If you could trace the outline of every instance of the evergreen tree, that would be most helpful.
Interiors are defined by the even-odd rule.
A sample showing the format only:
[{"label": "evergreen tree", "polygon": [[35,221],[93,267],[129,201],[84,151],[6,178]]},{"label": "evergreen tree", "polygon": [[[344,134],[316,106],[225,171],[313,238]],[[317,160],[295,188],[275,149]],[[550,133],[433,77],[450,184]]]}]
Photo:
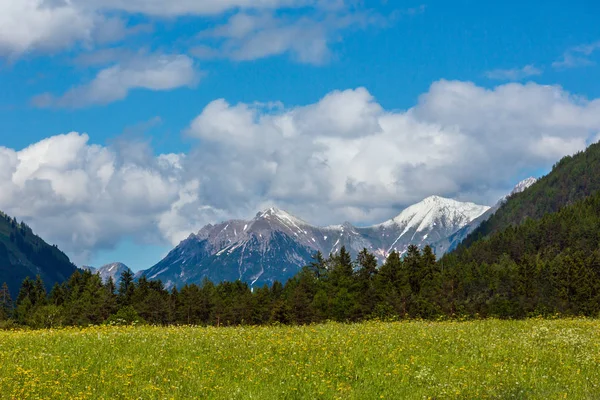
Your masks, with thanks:
[{"label": "evergreen tree", "polygon": [[13,310],[13,304],[9,289],[7,283],[5,282],[0,289],[0,321],[7,320],[12,316]]},{"label": "evergreen tree", "polygon": [[58,284],[56,282],[52,289],[49,296],[49,303],[56,306],[60,306],[64,304],[65,300],[65,296],[63,288],[63,286]]},{"label": "evergreen tree", "polygon": [[133,300],[133,296],[135,292],[135,286],[133,273],[128,270],[124,270],[121,276],[121,279],[119,283],[118,294],[118,304],[122,307],[126,306],[131,305]]},{"label": "evergreen tree", "polygon": [[359,267],[357,278],[358,304],[355,305],[353,319],[358,320],[364,318],[373,314],[377,301],[377,296],[375,284],[375,277],[378,271],[377,269],[378,265],[376,257],[365,248],[358,254],[357,263]]},{"label": "evergreen tree", "polygon": [[40,275],[37,275],[34,284],[34,291],[32,301],[34,305],[38,306],[42,306],[46,304],[47,298],[47,294],[45,286],[43,281]]},{"label": "evergreen tree", "polygon": [[318,251],[313,255],[313,259],[309,265],[309,269],[313,272],[317,279],[321,279],[326,278],[327,272],[327,268],[322,252]]},{"label": "evergreen tree", "polygon": [[401,287],[400,283],[402,263],[399,255],[396,251],[392,251],[388,256],[377,274],[374,282],[377,301],[377,316],[384,318],[396,316],[406,313],[406,306],[402,301],[399,291]]}]

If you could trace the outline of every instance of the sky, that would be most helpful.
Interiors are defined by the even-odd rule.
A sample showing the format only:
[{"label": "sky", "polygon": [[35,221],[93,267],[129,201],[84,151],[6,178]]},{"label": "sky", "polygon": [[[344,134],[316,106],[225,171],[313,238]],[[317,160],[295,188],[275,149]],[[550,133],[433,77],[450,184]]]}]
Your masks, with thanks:
[{"label": "sky", "polygon": [[250,219],[260,210],[274,205],[318,226],[348,221],[363,226],[396,216],[403,208],[433,194],[481,204],[493,204],[523,178],[545,175],[559,158],[580,151],[600,137],[600,4],[596,0],[483,2],[479,1],[301,0],[0,0],[0,210],[27,222],[41,237],[65,251],[76,264],[97,266],[120,260],[135,270],[150,268],[178,243],[206,224],[234,218]]}]

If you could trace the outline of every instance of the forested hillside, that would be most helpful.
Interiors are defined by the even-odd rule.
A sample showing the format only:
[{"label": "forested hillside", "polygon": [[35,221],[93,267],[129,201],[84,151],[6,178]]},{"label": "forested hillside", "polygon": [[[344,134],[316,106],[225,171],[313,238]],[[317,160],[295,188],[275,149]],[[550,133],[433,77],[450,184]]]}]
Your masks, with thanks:
[{"label": "forested hillside", "polygon": [[0,212],[0,284],[6,281],[14,297],[23,280],[27,277],[34,279],[37,275],[41,276],[45,283],[50,287],[56,282],[62,282],[67,279],[75,272],[76,268],[70,261],[68,257],[55,246],[49,245],[36,235],[32,231],[26,224],[18,222],[14,219]]},{"label": "forested hillside", "polygon": [[555,164],[551,172],[539,180],[525,191],[510,196],[507,202],[486,221],[481,224],[476,230],[463,241],[462,246],[468,247],[479,239],[487,236],[493,233],[502,231],[512,225],[518,225],[528,218],[539,218],[546,214],[556,212],[562,207],[573,203],[595,193],[600,190],[600,143],[590,145],[585,151],[565,157]]}]

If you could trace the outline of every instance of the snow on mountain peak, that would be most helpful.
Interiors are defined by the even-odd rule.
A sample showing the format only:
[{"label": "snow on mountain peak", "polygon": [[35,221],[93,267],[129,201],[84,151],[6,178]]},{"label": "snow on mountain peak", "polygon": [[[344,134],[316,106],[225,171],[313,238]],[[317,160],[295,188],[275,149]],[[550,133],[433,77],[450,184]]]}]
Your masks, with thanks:
[{"label": "snow on mountain peak", "polygon": [[107,282],[111,277],[114,283],[118,283],[120,281],[121,275],[124,271],[131,271],[129,267],[122,263],[118,262],[107,264],[99,268],[87,267],[92,273],[99,275],[103,282]]},{"label": "snow on mountain peak", "polygon": [[490,207],[468,202],[463,202],[438,196],[430,196],[420,202],[408,207],[397,216],[391,220],[379,225],[385,227],[396,225],[405,228],[405,233],[412,228],[416,228],[419,232],[432,227],[439,221],[443,223],[451,223],[459,228],[486,212]]},{"label": "snow on mountain peak", "polygon": [[510,194],[511,195],[518,193],[520,193],[527,189],[531,186],[537,182],[537,179],[533,177],[528,177],[530,178],[525,179],[517,184],[513,189]]},{"label": "snow on mountain peak", "polygon": [[283,210],[279,209],[275,207],[271,207],[259,213],[258,212],[255,219],[268,219],[275,218],[279,220],[285,224],[300,225],[310,225],[302,220],[294,216]]}]

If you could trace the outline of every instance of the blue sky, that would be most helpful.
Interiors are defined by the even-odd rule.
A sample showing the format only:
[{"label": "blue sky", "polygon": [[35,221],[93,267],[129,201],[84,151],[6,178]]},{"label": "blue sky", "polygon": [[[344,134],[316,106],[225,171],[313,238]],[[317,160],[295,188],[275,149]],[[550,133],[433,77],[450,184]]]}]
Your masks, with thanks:
[{"label": "blue sky", "polygon": [[135,269],[152,266],[177,242],[206,223],[229,218],[249,218],[262,207],[275,204],[319,225],[350,220],[358,225],[382,221],[430,193],[489,204],[525,176],[544,174],[559,157],[581,149],[597,138],[600,89],[600,5],[594,1],[501,2],[437,1],[266,0],[262,2],[201,0],[69,1],[9,0],[0,5],[0,121],[1,127],[0,180],[10,188],[0,199],[0,209],[25,220],[50,241],[59,245],[77,262],[95,265],[121,260]]}]

